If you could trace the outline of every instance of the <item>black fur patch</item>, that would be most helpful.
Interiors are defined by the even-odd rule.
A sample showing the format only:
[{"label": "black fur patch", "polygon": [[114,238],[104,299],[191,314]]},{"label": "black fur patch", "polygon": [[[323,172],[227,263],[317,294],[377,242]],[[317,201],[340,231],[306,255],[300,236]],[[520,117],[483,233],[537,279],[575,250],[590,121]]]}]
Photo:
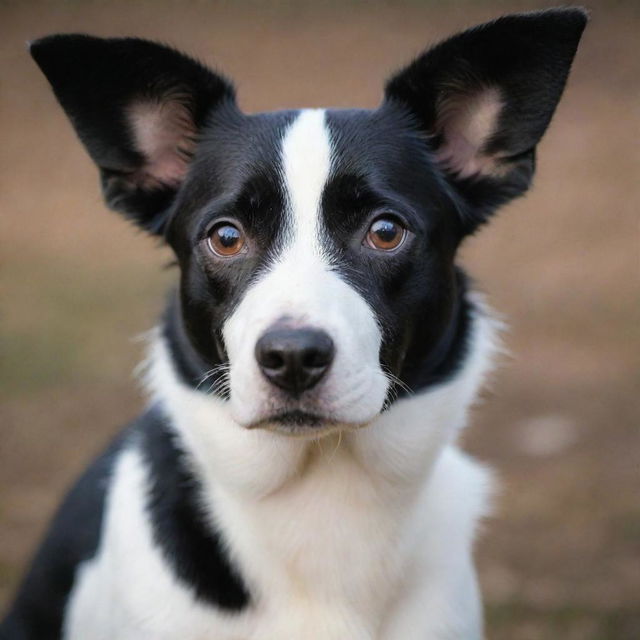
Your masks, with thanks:
[{"label": "black fur patch", "polygon": [[[173,299],[165,316],[164,332],[183,381],[204,391],[217,384],[222,373],[209,374],[212,369],[228,361],[222,336],[222,326],[240,301],[247,288],[281,248],[286,226],[286,195],[282,189],[280,174],[280,147],[286,129],[295,116],[295,112],[245,116],[223,109],[216,113],[203,132],[191,172],[177,197],[172,216],[166,227],[166,239],[176,253],[181,271],[180,295]],[[240,259],[222,262],[213,258],[206,242],[208,231],[216,221],[230,218],[238,221],[251,239],[252,249],[250,254]]]},{"label": "black fur patch", "polygon": [[[334,147],[332,173],[323,193],[322,212],[326,234],[326,249],[331,252],[337,270],[370,304],[383,330],[383,342],[380,355],[382,365],[400,380],[400,385],[391,391],[390,398],[404,393],[403,388],[407,387],[416,392],[450,378],[462,362],[467,340],[467,303],[464,277],[453,267],[454,254],[461,238],[459,199],[438,170],[424,137],[404,111],[390,104],[376,111],[328,111],[327,121]],[[399,217],[412,235],[404,248],[396,253],[376,252],[361,243],[371,221],[382,215]]]},{"label": "black fur patch", "polygon": [[240,611],[250,603],[250,595],[237,570],[232,566],[223,543],[215,529],[212,518],[207,518],[201,505],[200,496],[201,488],[173,434],[166,425],[160,409],[150,410],[141,426],[141,450],[149,469],[149,490],[147,506],[152,525],[154,539],[161,549],[167,562],[177,577],[194,592],[198,599],[228,611]]}]

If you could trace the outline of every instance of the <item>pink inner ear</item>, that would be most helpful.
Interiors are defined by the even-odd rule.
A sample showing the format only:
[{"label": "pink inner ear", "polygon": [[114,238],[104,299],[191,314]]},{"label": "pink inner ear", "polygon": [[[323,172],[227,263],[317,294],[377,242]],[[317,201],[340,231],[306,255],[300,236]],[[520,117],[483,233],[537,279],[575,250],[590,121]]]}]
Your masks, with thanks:
[{"label": "pink inner ear", "polygon": [[136,148],[146,158],[146,162],[133,179],[141,188],[152,188],[160,183],[175,186],[179,184],[187,172],[189,157],[195,146],[196,130],[188,110],[177,98],[162,102],[139,102],[129,107],[128,114]]},{"label": "pink inner ear", "polygon": [[438,133],[442,133],[443,141],[436,155],[437,160],[446,168],[464,178],[480,175],[489,175],[496,171],[496,157],[484,154],[482,150],[489,139],[496,131],[502,104],[500,92],[495,88],[487,88],[475,93],[463,95],[459,94],[445,99],[439,106]]}]

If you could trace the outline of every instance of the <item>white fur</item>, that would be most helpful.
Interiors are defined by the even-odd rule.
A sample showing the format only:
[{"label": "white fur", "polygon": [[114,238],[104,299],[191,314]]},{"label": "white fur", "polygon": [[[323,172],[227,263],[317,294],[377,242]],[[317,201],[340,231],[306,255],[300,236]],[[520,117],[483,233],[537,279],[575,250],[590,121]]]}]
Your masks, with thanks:
[{"label": "white fur", "polygon": [[255,343],[264,332],[283,318],[292,326],[310,326],[326,331],[334,342],[336,350],[333,364],[325,379],[305,396],[303,408],[312,413],[319,413],[339,423],[364,424],[380,413],[389,384],[380,367],[378,356],[381,338],[375,315],[364,299],[335,272],[322,246],[323,227],[320,216],[322,190],[330,174],[331,144],[323,110],[305,110],[300,113],[286,133],[282,147],[282,160],[284,185],[288,198],[288,226],[285,247],[248,291],[224,327],[224,335],[231,365],[230,374],[231,405],[234,419],[242,425],[249,426],[282,411],[285,400],[280,398],[277,389],[262,377],[254,355]]}]

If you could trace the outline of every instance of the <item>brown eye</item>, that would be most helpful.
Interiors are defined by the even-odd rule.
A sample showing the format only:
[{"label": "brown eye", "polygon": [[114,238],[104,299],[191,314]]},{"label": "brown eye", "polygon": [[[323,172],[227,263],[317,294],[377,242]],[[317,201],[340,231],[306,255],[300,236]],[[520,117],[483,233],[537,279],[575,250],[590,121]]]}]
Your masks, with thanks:
[{"label": "brown eye", "polygon": [[393,250],[400,246],[406,237],[406,230],[402,224],[397,220],[393,218],[382,217],[375,220],[370,226],[365,239],[365,243],[370,247],[378,250],[387,251]]},{"label": "brown eye", "polygon": [[210,248],[215,255],[222,257],[231,257],[236,255],[241,252],[245,244],[245,237],[242,231],[232,223],[228,222],[220,222],[213,227],[209,235],[208,242]]}]

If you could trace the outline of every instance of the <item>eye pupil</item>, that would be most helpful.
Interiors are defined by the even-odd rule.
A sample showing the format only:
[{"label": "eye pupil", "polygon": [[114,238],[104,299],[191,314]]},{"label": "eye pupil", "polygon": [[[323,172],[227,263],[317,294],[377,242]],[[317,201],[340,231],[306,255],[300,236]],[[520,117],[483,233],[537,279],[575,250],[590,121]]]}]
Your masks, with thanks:
[{"label": "eye pupil", "polygon": [[380,250],[390,251],[400,246],[406,235],[406,230],[400,222],[390,218],[379,218],[370,225],[366,238],[366,243],[369,247]]},{"label": "eye pupil", "polygon": [[372,232],[378,236],[382,242],[393,242],[399,232],[398,226],[390,220],[379,220],[372,225]]},{"label": "eye pupil", "polygon": [[238,241],[239,243],[240,235],[239,230],[234,227],[230,226],[223,226],[217,230],[218,238],[220,243],[226,248],[232,248]]},{"label": "eye pupil", "polygon": [[236,226],[228,222],[221,222],[213,227],[209,236],[209,246],[212,252],[218,256],[223,257],[229,257],[238,254],[242,249],[244,245],[244,236],[242,231]]}]

